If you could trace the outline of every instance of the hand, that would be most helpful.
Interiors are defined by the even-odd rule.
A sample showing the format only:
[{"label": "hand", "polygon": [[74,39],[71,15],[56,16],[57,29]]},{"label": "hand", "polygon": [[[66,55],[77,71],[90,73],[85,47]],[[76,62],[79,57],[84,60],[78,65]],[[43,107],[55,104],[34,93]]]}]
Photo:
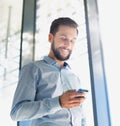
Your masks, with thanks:
[{"label": "hand", "polygon": [[70,108],[80,106],[80,104],[84,102],[85,98],[85,94],[83,93],[79,93],[74,90],[69,90],[64,93],[59,97],[60,99],[60,101],[61,107],[66,108]]}]

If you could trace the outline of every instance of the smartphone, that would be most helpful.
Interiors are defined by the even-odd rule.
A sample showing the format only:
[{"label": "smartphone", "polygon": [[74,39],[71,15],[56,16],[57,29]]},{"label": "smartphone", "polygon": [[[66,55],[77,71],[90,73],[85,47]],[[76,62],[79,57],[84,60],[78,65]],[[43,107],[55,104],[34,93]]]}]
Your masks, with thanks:
[{"label": "smartphone", "polygon": [[76,92],[81,93],[88,92],[88,90],[86,89],[81,89],[81,88]]},{"label": "smartphone", "polygon": [[[81,88],[76,92],[81,93],[88,92],[88,90],[86,89],[81,89]],[[79,97],[75,97],[78,98],[86,98],[83,96],[77,96]]]}]

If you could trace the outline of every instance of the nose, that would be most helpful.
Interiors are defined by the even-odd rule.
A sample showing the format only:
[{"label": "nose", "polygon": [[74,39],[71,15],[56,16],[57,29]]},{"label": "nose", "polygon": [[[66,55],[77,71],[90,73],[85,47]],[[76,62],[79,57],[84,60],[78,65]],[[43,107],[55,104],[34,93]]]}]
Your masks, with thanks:
[{"label": "nose", "polygon": [[71,40],[67,39],[65,40],[64,41],[64,45],[69,46],[71,45]]}]

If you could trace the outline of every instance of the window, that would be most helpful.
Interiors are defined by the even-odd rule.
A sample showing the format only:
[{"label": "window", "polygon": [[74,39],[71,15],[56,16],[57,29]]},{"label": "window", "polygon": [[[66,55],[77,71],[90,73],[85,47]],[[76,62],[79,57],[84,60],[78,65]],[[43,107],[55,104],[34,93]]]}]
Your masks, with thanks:
[{"label": "window", "polygon": [[[103,44],[103,49],[105,62],[105,66],[107,83],[109,100],[111,116],[111,121],[113,126],[119,126],[120,124],[119,114],[120,108],[120,103],[117,97],[120,95],[119,87],[120,79],[119,74],[120,76],[120,55],[119,57],[120,52],[120,48],[119,41],[120,43],[119,30],[119,24],[120,20],[118,14],[119,16],[119,0],[111,1],[98,0],[98,4],[100,16],[100,25]],[[109,3],[109,7],[108,5]]]},{"label": "window", "polygon": [[15,126],[17,125],[16,122],[13,122],[10,117],[10,110],[11,108],[13,95],[15,90],[18,78],[19,70],[19,66],[20,48],[20,43],[21,29],[21,25],[22,7],[22,0],[16,1],[17,0],[13,0],[9,2],[9,0],[1,0],[0,3],[0,96],[1,102],[0,111],[1,115],[0,120],[0,125],[9,126]]}]

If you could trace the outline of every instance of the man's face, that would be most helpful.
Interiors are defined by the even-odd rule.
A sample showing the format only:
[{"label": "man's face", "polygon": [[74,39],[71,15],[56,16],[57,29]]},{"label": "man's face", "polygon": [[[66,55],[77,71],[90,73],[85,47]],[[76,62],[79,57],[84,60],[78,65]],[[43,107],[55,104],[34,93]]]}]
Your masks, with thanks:
[{"label": "man's face", "polygon": [[[52,47],[52,48],[54,55],[58,60],[63,61],[69,59],[70,56],[72,51],[69,49],[64,48],[66,47],[62,47],[56,48],[55,46],[55,42],[53,40]],[[61,54],[61,50],[63,54],[64,52],[64,55]]]},{"label": "man's face", "polygon": [[66,26],[60,26],[58,32],[53,36],[53,40],[51,44],[51,48],[56,59],[61,60],[59,61],[63,61],[69,59],[70,56],[72,52],[73,47],[75,43],[77,36],[77,32],[75,28],[73,28]]}]

